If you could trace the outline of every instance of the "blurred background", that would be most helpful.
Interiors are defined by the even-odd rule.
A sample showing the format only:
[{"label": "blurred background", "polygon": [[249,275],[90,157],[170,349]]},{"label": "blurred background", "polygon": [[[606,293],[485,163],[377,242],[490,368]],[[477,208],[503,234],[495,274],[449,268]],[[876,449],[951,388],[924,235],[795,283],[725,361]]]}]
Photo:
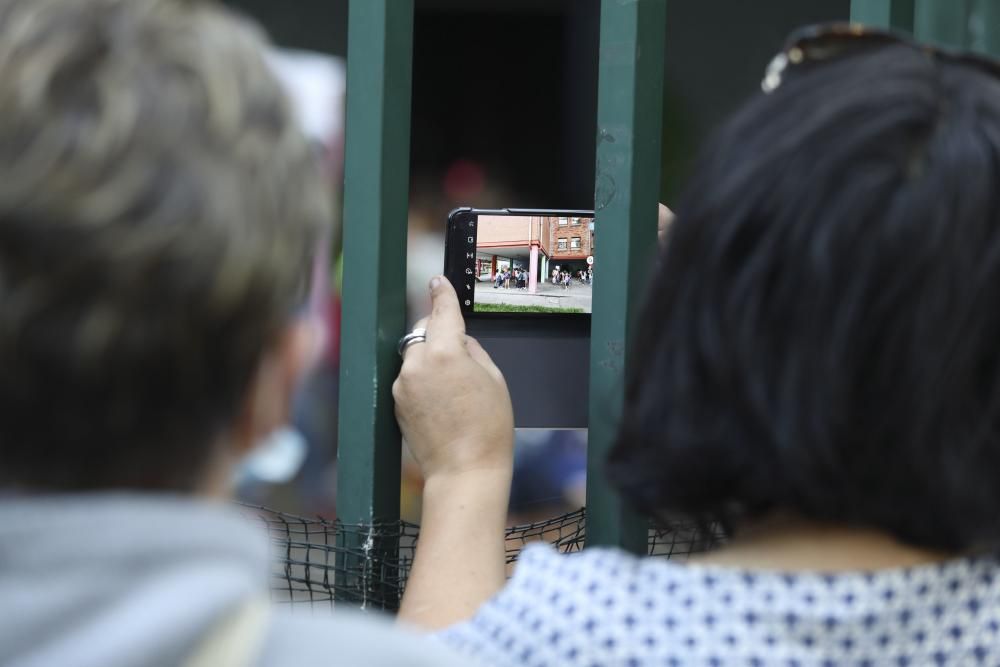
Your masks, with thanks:
[{"label": "blurred background", "polygon": [[[408,262],[411,319],[423,315],[426,278],[442,269],[445,216],[456,205],[592,209],[595,156],[599,22],[599,0],[415,0],[410,211]],[[669,204],[682,186],[695,152],[715,125],[758,87],[765,67],[794,26],[849,17],[850,0],[702,0],[667,3],[666,74],[661,200]],[[278,48],[273,58],[319,151],[325,154],[333,190],[338,193],[342,179],[344,64],[347,48],[347,0],[296,0],[279,4],[269,0],[227,0],[265,25]],[[274,459],[253,462],[240,484],[242,498],[286,511],[334,518],[339,311],[338,238],[332,239],[327,293],[322,298],[332,346],[323,366],[299,397],[293,429],[281,434]],[[527,521],[578,508],[582,503],[585,466],[585,432],[519,432],[511,521]],[[404,519],[417,520],[421,481],[404,462],[402,505]],[[283,461],[305,460],[293,480],[282,474]]]}]

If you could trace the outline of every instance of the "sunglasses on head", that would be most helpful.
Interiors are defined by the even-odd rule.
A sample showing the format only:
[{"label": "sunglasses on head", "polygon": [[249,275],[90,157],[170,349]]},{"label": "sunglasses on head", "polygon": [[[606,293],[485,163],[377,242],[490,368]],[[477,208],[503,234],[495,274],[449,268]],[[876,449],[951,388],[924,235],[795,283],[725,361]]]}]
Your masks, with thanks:
[{"label": "sunglasses on head", "polygon": [[821,63],[855,55],[867,51],[890,46],[907,46],[925,55],[931,60],[965,65],[977,68],[1000,79],[1000,62],[975,53],[950,50],[921,43],[903,33],[848,23],[835,23],[809,26],[797,30],[787,39],[784,49],[768,65],[762,85],[764,93],[771,93],[779,88],[790,68],[798,65]]}]

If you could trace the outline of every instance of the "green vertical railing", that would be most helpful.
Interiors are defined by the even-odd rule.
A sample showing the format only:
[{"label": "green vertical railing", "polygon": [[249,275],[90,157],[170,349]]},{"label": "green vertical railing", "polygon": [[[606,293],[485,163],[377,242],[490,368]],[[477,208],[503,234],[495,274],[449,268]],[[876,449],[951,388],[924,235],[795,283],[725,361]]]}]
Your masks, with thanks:
[{"label": "green vertical railing", "polygon": [[975,27],[972,47],[979,51],[986,53],[995,57],[1000,57],[1000,0],[981,0],[976,14],[973,19]]},{"label": "green vertical railing", "polygon": [[971,44],[970,23],[975,3],[971,0],[915,0],[915,19],[913,31],[917,38],[953,48],[969,48]]},{"label": "green vertical railing", "polygon": [[914,22],[914,0],[851,0],[851,21],[873,26],[892,28],[909,32],[913,32]]},{"label": "green vertical railing", "polygon": [[[344,205],[343,321],[340,384],[337,511],[340,519],[350,524],[399,520],[400,436],[394,417],[391,387],[399,367],[396,345],[405,328],[405,279],[409,170],[413,13],[413,0],[351,0],[349,7]],[[361,598],[386,599],[386,592],[370,590],[379,583],[379,564],[383,557],[398,558],[396,538],[374,536],[363,544],[344,544],[357,551],[357,555],[344,555],[338,569],[343,579],[343,572],[360,568],[372,573],[369,581],[341,581],[341,586],[362,590]]]},{"label": "green vertical railing", "polygon": [[851,20],[873,26],[889,27],[913,33],[918,39],[957,49],[974,50],[1000,57],[1000,0],[851,0]]},{"label": "green vertical railing", "polygon": [[666,13],[665,0],[638,0],[631,2],[601,2],[597,168],[595,207],[601,242],[596,250],[591,337],[590,406],[587,489],[587,545],[619,545],[637,553],[646,552],[647,522],[624,507],[618,495],[605,480],[604,463],[613,441],[623,398],[623,376],[630,354],[631,325],[643,291],[649,265],[656,248],[657,205],[659,192]]}]

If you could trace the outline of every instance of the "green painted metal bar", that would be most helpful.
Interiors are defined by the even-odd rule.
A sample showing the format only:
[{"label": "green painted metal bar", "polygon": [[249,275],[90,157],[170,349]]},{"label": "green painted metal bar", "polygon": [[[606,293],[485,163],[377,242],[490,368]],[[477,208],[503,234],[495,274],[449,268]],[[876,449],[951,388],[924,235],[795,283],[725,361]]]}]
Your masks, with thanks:
[{"label": "green painted metal bar", "polygon": [[647,522],[624,507],[620,498],[605,480],[604,462],[612,444],[623,399],[623,376],[630,352],[631,326],[656,247],[657,204],[659,195],[666,12],[665,0],[636,0],[629,2],[606,0],[601,5],[597,167],[595,196],[596,224],[601,241],[596,250],[591,341],[590,406],[587,489],[587,545],[618,545],[637,553],[646,552]]},{"label": "green painted metal bar", "polygon": [[973,37],[971,47],[976,50],[995,57],[1000,57],[1000,0],[977,0],[970,23],[970,28]]},{"label": "green painted metal bar", "polygon": [[851,20],[873,26],[890,27],[911,32],[919,39],[953,48],[976,50],[1000,57],[1000,0],[851,0]]},{"label": "green painted metal bar", "polygon": [[965,49],[971,46],[972,37],[970,33],[970,18],[973,7],[973,0],[915,0],[915,14],[914,33],[918,39],[953,48]]},{"label": "green painted metal bar", "polygon": [[[396,345],[405,328],[405,284],[412,70],[413,0],[351,0],[349,7],[347,105],[345,158],[343,320],[349,324],[343,328],[340,379],[337,517],[349,524],[399,520],[400,436],[394,416],[391,386],[399,367]],[[361,544],[344,544],[359,549],[359,556],[343,556],[339,576],[360,566],[367,555],[370,582],[342,581],[343,585],[362,590],[360,601],[385,598],[385,592],[371,589],[379,584],[380,558],[397,559],[398,547],[393,538],[377,538]],[[359,537],[346,535],[348,541]]]},{"label": "green painted metal bar", "polygon": [[914,28],[915,11],[914,0],[851,0],[851,21],[875,27],[891,28],[912,33]]}]

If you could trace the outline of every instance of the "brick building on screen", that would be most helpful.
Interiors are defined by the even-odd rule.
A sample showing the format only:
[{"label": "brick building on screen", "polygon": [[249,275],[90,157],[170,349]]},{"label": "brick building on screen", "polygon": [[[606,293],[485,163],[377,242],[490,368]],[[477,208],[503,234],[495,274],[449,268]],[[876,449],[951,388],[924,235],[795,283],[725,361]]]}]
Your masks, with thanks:
[{"label": "brick building on screen", "polygon": [[554,269],[575,273],[588,268],[587,259],[593,255],[594,241],[593,222],[589,217],[493,216],[481,215],[478,221],[477,244],[477,278],[482,281],[492,281],[499,271],[518,269],[529,271],[528,292],[535,293],[539,280],[546,280]]}]

